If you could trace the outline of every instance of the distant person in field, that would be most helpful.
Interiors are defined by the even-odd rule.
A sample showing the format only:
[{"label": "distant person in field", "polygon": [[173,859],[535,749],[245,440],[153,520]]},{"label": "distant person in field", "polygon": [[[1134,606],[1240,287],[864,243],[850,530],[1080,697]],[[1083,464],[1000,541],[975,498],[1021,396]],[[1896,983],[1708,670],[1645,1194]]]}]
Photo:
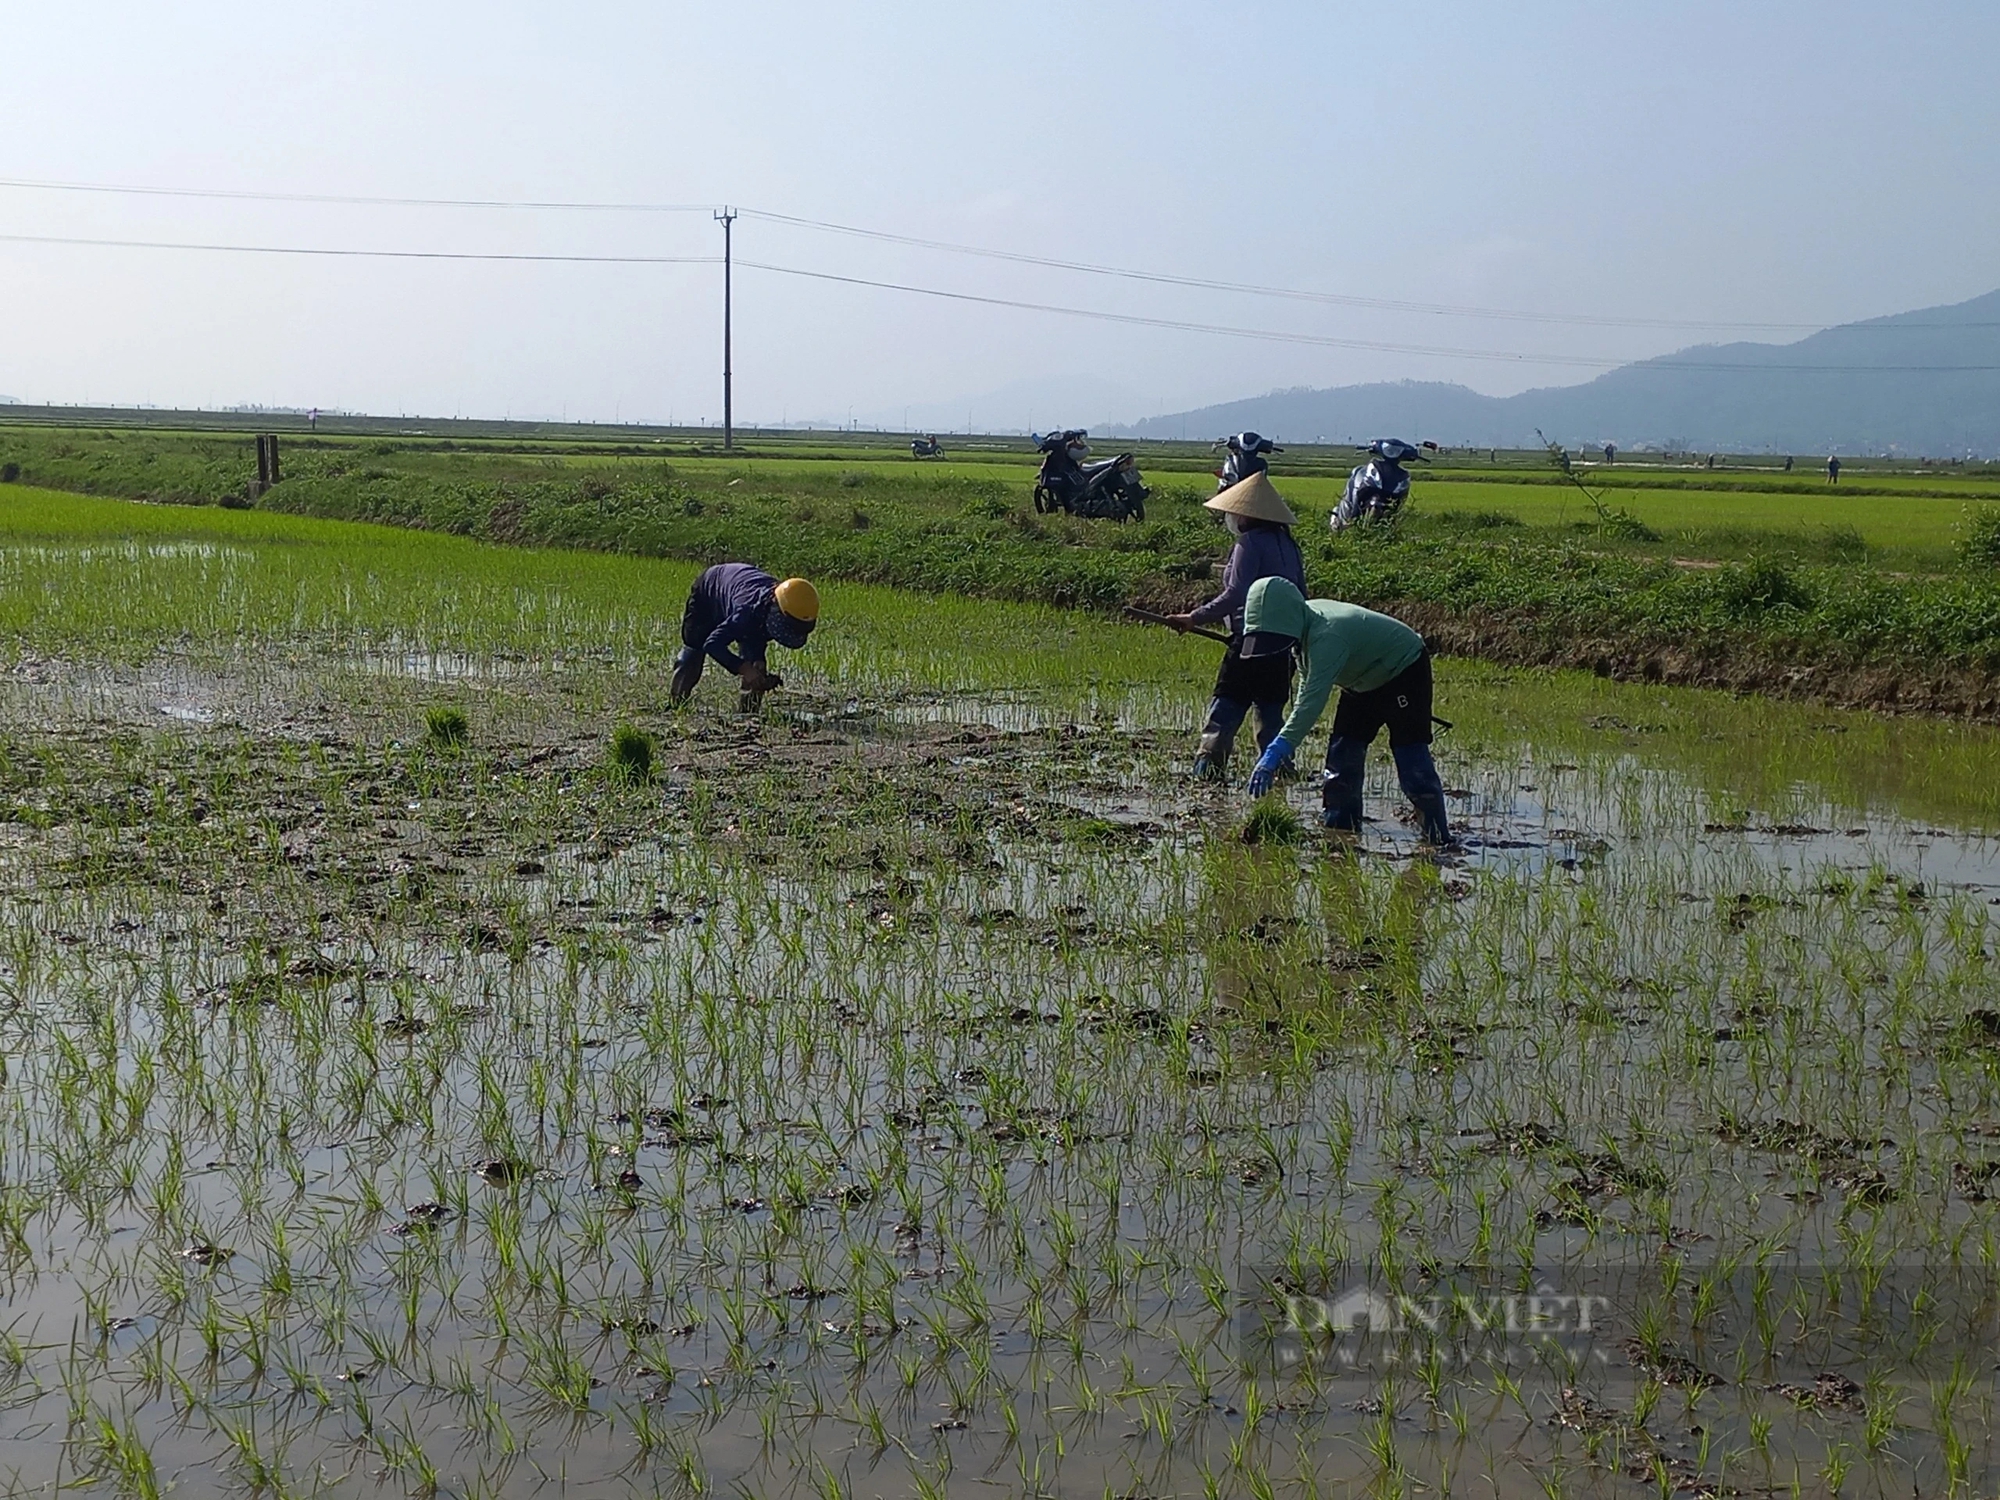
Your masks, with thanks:
[{"label": "distant person in field", "polygon": [[1282,730],[1267,746],[1248,783],[1251,796],[1269,793],[1278,770],[1321,717],[1334,687],[1342,689],[1327,747],[1321,821],[1326,828],[1357,833],[1361,830],[1366,756],[1374,737],[1386,726],[1400,785],[1417,812],[1424,842],[1443,847],[1452,842],[1443,789],[1431,755],[1433,690],[1431,658],[1421,635],[1393,617],[1349,603],[1324,599],[1309,600],[1286,578],[1266,578],[1250,586],[1244,609],[1244,659],[1254,662],[1272,654],[1298,654],[1305,674]]},{"label": "distant person in field", "polygon": [[1793,471],[1794,467],[1794,459],[1792,455],[1787,455],[1784,460],[1783,471],[1789,473]]},{"label": "distant person in field", "polygon": [[1829,455],[1825,467],[1828,485],[1838,485],[1841,465],[1837,455]]},{"label": "distant person in field", "polygon": [[1615,464],[1617,449],[1614,443],[1606,443],[1603,447],[1603,457],[1606,464],[1611,465]]},{"label": "distant person in field", "polygon": [[1277,652],[1256,661],[1244,661],[1242,613],[1251,587],[1263,578],[1283,578],[1302,592],[1305,581],[1301,554],[1291,532],[1298,519],[1263,471],[1256,472],[1204,502],[1204,507],[1220,513],[1234,539],[1217,595],[1193,610],[1167,618],[1177,631],[1218,622],[1230,638],[1214,684],[1208,715],[1198,745],[1193,772],[1199,781],[1225,780],[1236,734],[1253,707],[1257,717],[1256,743],[1260,753],[1277,737],[1292,684],[1292,657]]},{"label": "distant person in field", "polygon": [[771,642],[793,649],[804,647],[815,626],[820,609],[814,585],[799,577],[780,581],[752,564],[738,562],[713,565],[698,577],[687,600],[681,626],[683,647],[676,657],[670,688],[670,705],[685,704],[697,685],[709,658],[739,679],[745,691],[758,695],[781,686],[782,680],[768,670],[765,659]]}]

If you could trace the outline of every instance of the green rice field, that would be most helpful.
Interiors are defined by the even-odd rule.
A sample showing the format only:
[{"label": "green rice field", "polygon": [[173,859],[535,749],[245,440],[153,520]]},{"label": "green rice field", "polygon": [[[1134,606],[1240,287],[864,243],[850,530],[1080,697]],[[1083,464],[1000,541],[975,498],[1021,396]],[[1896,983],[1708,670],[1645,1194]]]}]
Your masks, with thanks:
[{"label": "green rice field", "polygon": [[[2000,476],[1874,474],[1849,468],[1841,486],[1830,486],[1810,463],[1789,475],[1761,463],[1756,469],[1663,471],[1659,465],[1580,469],[1582,476],[1613,503],[1663,534],[1667,552],[1730,556],[1749,545],[1779,546],[1849,527],[1869,546],[1906,560],[1947,562],[1967,505],[2000,501]],[[1008,486],[1025,504],[1034,474],[1034,458],[1023,441],[1021,455],[914,463],[905,455],[728,458],[714,455],[673,459],[676,472],[706,480],[776,484],[821,482],[835,474],[866,474],[879,481],[951,479]],[[1590,504],[1576,489],[1518,469],[1471,470],[1441,465],[1435,473],[1414,464],[1413,508],[1502,514],[1530,527],[1564,529],[1591,520]],[[1324,526],[1341,496],[1353,454],[1292,467],[1280,456],[1273,473],[1288,500],[1315,526]],[[1170,488],[1203,484],[1205,468],[1176,458],[1147,467],[1155,482]],[[610,465],[629,459],[578,457],[575,463]],[[1099,446],[1099,455],[1116,451],[1116,441]]]},{"label": "green rice field", "polygon": [[[288,1496],[1923,1496],[1992,1494],[2000,1126],[2000,732],[1445,659],[1438,758],[1466,848],[1420,852],[1379,748],[1360,840],[1323,835],[1311,777],[1260,807],[1186,776],[1216,647],[1049,606],[825,582],[823,624],[754,714],[713,673],[685,710],[664,707],[689,562],[0,486],[0,1494]],[[1467,481],[1465,508],[1560,504],[1561,490]]]}]

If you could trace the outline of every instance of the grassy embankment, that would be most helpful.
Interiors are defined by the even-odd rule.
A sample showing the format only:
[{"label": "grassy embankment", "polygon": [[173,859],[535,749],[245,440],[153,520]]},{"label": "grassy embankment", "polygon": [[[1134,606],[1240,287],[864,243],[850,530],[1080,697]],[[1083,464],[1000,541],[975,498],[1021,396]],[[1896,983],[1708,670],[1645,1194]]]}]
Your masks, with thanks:
[{"label": "grassy embankment", "polygon": [[[1314,588],[1403,612],[1446,650],[1512,663],[1577,666],[1625,679],[1756,689],[1837,702],[2000,717],[2000,573],[1967,540],[2000,509],[2000,485],[1983,473],[1859,471],[1835,493],[1810,474],[1647,465],[1592,472],[1603,508],[1549,472],[1465,461],[1421,478],[1407,521],[1393,531],[1335,539],[1322,524],[1339,490],[1339,461],[1322,455],[1279,477],[1308,523],[1302,530]],[[645,456],[635,446],[477,443],[288,439],[285,481],[258,502],[270,510],[377,522],[514,543],[706,560],[749,555],[778,570],[982,597],[1104,609],[1132,599],[1177,605],[1204,593],[1221,539],[1198,503],[1209,486],[1197,454],[1162,455],[1152,471],[1156,494],[1147,524],[1125,527],[1034,516],[1027,500],[1033,472],[1027,454],[920,465],[882,450],[826,456]],[[213,435],[0,428],[0,472],[61,489],[179,502],[212,501],[242,489],[248,440]]]}]

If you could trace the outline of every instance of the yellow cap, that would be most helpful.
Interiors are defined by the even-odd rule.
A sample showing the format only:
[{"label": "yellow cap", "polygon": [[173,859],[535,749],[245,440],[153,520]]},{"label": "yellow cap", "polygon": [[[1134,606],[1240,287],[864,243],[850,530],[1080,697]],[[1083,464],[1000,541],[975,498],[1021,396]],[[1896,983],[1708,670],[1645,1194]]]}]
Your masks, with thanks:
[{"label": "yellow cap", "polygon": [[790,618],[805,623],[817,621],[820,606],[818,596],[813,584],[802,578],[790,578],[779,584],[775,592],[776,601],[781,611]]}]

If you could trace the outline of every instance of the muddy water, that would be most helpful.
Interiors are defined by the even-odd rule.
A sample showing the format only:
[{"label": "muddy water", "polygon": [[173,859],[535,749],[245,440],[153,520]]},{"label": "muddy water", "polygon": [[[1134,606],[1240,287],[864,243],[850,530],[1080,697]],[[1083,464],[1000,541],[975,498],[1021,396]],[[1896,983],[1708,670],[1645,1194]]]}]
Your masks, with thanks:
[{"label": "muddy water", "polygon": [[[0,1426],[0,1470],[25,1492],[89,1476],[251,1490],[601,1494],[730,1486],[748,1493],[1944,1493],[1956,1444],[1991,1431],[1990,1392],[1976,1382],[1938,1416],[1938,1378],[1893,1339],[1843,1353],[1836,1317],[1814,1303],[1803,1355],[1756,1363],[1724,1331],[1662,1315],[1614,1339],[1356,1372],[1305,1343],[1259,1340],[1291,1296],[1448,1284],[1449,1274],[1578,1278],[1764,1256],[1845,1284],[1955,1252],[1976,1264],[1993,1234],[1997,872],[1990,838],[1800,783],[1747,807],[1681,760],[1467,725],[1439,747],[1468,848],[1441,860],[1418,857],[1383,758],[1360,844],[1243,845],[1242,802],[1178,776],[1185,707],[806,696],[757,723],[660,720],[659,777],[642,786],[604,774],[572,686],[519,665],[260,675],[161,670],[77,688],[57,667],[8,701],[6,1143],[0,1149],[9,1323],[20,1348]],[[457,760],[383,748],[400,679],[451,676],[490,684],[496,721],[535,718],[535,741]],[[33,692],[61,687],[73,722],[125,731],[49,740]]]}]

